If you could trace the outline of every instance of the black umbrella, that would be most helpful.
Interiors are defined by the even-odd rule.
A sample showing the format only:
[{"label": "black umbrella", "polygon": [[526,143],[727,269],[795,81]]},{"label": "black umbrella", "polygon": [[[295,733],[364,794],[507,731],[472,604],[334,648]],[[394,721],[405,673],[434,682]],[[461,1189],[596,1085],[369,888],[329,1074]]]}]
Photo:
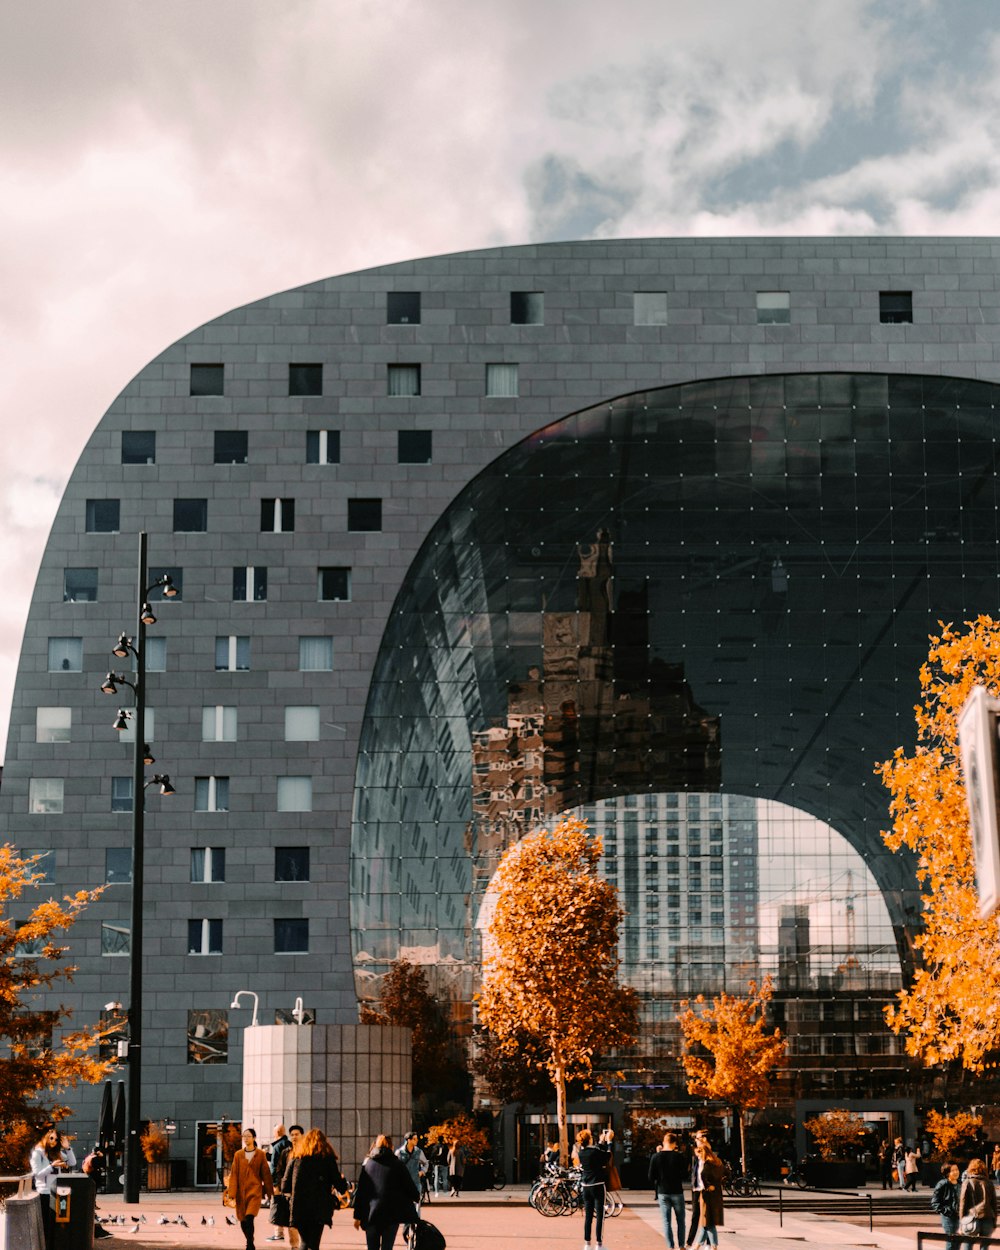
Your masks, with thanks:
[{"label": "black umbrella", "polygon": [[114,1167],[109,1167],[109,1173],[113,1173],[116,1182],[121,1183],[123,1179],[119,1172],[119,1168],[123,1165],[124,1159],[126,1131],[126,1104],[125,1085],[124,1081],[119,1081],[115,1092],[113,1125],[114,1129],[113,1137]]},{"label": "black umbrella", "polygon": [[112,1085],[109,1080],[104,1086],[99,1120],[98,1139],[100,1148],[109,1159],[113,1149],[114,1127],[113,1096]]}]

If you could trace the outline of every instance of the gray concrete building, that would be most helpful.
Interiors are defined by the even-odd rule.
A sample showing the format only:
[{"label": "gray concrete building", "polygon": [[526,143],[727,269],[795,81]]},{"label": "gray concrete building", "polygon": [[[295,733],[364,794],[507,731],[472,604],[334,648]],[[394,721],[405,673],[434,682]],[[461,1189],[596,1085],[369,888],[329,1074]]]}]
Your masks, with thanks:
[{"label": "gray concrete building", "polygon": [[[132,791],[130,745],[112,726],[118,705],[99,691],[116,637],[133,623],[137,533],[147,532],[152,573],[171,572],[182,594],[157,604],[149,655],[150,747],[178,793],[147,796],[144,1113],[177,1121],[176,1154],[196,1160],[201,1123],[240,1113],[243,1012],[228,1009],[240,988],[260,994],[262,1023],[285,1019],[298,995],[319,1024],[351,1024],[392,959],[417,960],[467,1021],[479,963],[479,905],[500,851],[533,822],[600,802],[604,825],[629,795],[655,795],[662,831],[614,838],[617,867],[667,853],[667,795],[723,794],[743,824],[713,845],[742,848],[743,881],[712,891],[712,870],[683,872],[684,907],[644,901],[636,951],[676,968],[676,916],[704,915],[706,993],[742,977],[793,914],[802,934],[826,933],[822,957],[795,954],[795,995],[838,994],[837,958],[853,958],[850,993],[882,1001],[910,970],[918,904],[911,864],[881,845],[887,806],[872,767],[911,738],[917,671],[935,623],[998,610],[996,439],[1000,398],[1000,242],[986,239],[639,239],[500,248],[407,262],[316,282],[229,312],[172,344],[130,381],[97,424],[67,487],[44,555],[24,636],[0,801],[9,837],[25,852],[48,852],[49,889],[107,886],[70,937],[77,978],[60,996],[84,1023],[126,996]],[[817,844],[763,854],[750,801],[799,812]],[[845,1083],[843,1054],[792,1075],[787,1097],[884,1095],[884,1089]],[[682,986],[646,977],[652,1015]],[[82,1130],[96,1121],[97,1093],[75,1095]],[[754,936],[753,908],[767,898],[772,937]],[[886,1083],[902,1080],[903,1059],[887,1053]],[[803,848],[828,861],[805,875]]]}]

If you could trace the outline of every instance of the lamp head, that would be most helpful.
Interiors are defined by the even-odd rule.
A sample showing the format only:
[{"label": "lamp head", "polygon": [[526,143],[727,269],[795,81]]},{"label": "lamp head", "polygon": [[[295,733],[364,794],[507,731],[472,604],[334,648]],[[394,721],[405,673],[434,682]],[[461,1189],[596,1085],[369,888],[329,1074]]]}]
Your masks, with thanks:
[{"label": "lamp head", "polygon": [[103,693],[110,695],[117,693],[117,687],[115,679],[115,674],[108,672],[100,688]]},{"label": "lamp head", "polygon": [[146,626],[155,624],[157,619],[148,602],[142,604],[140,611],[140,621]]},{"label": "lamp head", "polygon": [[120,636],[112,652],[117,658],[127,658],[131,651],[131,639],[123,632]]},{"label": "lamp head", "polygon": [[155,758],[152,754],[148,744],[144,744],[143,749],[143,763],[148,766],[155,763]]},{"label": "lamp head", "polygon": [[178,589],[173,584],[171,575],[167,574],[162,578],[163,591],[162,592],[163,596],[167,598],[172,598],[178,596]]},{"label": "lamp head", "polygon": [[130,717],[129,711],[119,708],[117,716],[113,724],[113,728],[117,731],[121,732],[127,730]]},{"label": "lamp head", "polygon": [[168,774],[155,774],[152,782],[160,784],[160,792],[161,796],[171,796],[176,793],[175,789],[172,785]]}]

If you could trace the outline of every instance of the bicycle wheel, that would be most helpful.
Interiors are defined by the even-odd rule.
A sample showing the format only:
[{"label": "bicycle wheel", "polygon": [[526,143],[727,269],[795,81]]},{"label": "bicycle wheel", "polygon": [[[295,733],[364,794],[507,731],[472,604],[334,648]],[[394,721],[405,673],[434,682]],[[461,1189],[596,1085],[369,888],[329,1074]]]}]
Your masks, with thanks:
[{"label": "bicycle wheel", "polygon": [[762,1196],[762,1188],[759,1179],[754,1176],[748,1177],[748,1185],[747,1192],[752,1196],[758,1197]]},{"label": "bicycle wheel", "polygon": [[808,1188],[808,1183],[804,1175],[797,1170],[794,1176],[796,1185],[801,1189],[805,1189]]},{"label": "bicycle wheel", "polygon": [[530,1206],[536,1207],[536,1201],[539,1193],[545,1182],[541,1178],[537,1178],[532,1184],[530,1188],[527,1200]]},{"label": "bicycle wheel", "polygon": [[506,1176],[504,1172],[499,1170],[495,1170],[493,1176],[493,1190],[502,1190],[506,1184]]},{"label": "bicycle wheel", "polygon": [[567,1182],[563,1182],[562,1189],[565,1205],[559,1214],[568,1216],[581,1209],[583,1204],[582,1192],[578,1187]]},{"label": "bicycle wheel", "polygon": [[624,1203],[618,1192],[609,1192],[608,1196],[611,1200],[611,1210],[608,1211],[606,1202],[606,1214],[613,1218],[619,1216],[624,1208]]},{"label": "bicycle wheel", "polygon": [[536,1196],[535,1209],[545,1217],[556,1217],[562,1214],[565,1203],[565,1197],[560,1187],[553,1185],[544,1184],[539,1190]]}]

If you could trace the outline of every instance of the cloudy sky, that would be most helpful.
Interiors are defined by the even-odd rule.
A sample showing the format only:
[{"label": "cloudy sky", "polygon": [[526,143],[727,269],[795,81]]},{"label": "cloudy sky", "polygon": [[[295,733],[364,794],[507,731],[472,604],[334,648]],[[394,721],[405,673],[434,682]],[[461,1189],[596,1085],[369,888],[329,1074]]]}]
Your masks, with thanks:
[{"label": "cloudy sky", "polygon": [[701,0],[439,0],[11,0],[0,9],[0,404],[4,422],[0,453],[0,744],[2,748],[21,635],[41,552],[61,491],[90,432],[124,383],[168,343],[231,307],[324,276],[411,257],[490,245],[597,236],[769,234],[1000,234],[1000,6],[993,0]]}]

